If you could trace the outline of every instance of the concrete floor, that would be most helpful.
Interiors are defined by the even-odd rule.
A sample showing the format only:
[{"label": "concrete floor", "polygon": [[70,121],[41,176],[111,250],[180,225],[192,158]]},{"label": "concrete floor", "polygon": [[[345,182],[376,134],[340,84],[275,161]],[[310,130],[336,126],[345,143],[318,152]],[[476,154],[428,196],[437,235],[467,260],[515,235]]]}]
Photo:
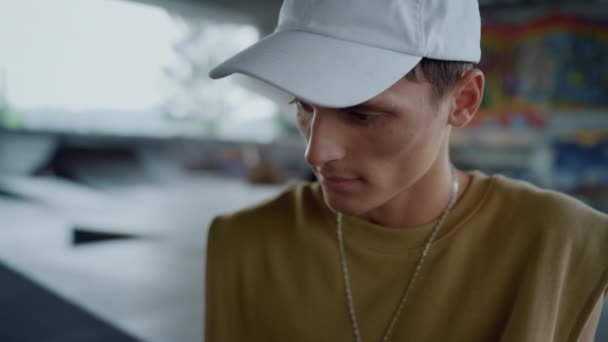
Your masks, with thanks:
[{"label": "concrete floor", "polygon": [[[11,176],[0,176],[0,188],[6,193],[18,194],[21,198],[0,196],[0,260],[65,298],[143,341],[152,342],[171,341],[190,342],[201,341],[203,336],[204,278],[204,261],[207,227],[212,217],[220,213],[232,211],[273,196],[283,187],[253,187],[242,181],[212,176],[196,177],[183,177],[173,183],[137,184],[127,187],[113,187],[108,180],[100,180],[95,190],[52,178],[27,178]],[[137,235],[141,238],[77,245],[72,244],[74,227],[84,229]],[[608,315],[604,314],[596,341],[608,341]]]},{"label": "concrete floor", "polygon": [[[20,194],[20,199],[0,196],[0,261],[19,271],[54,292],[143,341],[155,342],[178,341],[189,342],[202,341],[204,297],[203,288],[207,227],[212,217],[220,213],[232,211],[273,196],[283,187],[252,187],[241,181],[216,177],[192,177],[169,184],[140,185],[129,188],[107,188],[97,191],[54,179],[27,179],[18,177],[0,176],[0,188],[7,192]],[[74,227],[84,229],[137,235],[141,238],[109,241],[78,245],[72,243]]]}]

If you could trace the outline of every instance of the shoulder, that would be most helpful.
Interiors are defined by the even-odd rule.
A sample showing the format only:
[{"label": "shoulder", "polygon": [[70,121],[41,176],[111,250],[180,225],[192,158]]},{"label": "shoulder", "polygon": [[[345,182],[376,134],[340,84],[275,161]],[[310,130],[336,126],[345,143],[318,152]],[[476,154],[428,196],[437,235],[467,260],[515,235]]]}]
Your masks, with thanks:
[{"label": "shoulder", "polygon": [[513,236],[514,240],[525,246],[539,255],[551,259],[551,263],[559,263],[578,279],[588,279],[590,284],[601,287],[602,291],[608,291],[608,220],[608,215],[592,208],[583,202],[571,196],[558,192],[541,188],[527,182],[512,179],[502,176],[494,176],[494,188],[488,201],[493,203],[486,206],[496,211],[495,218],[498,226],[505,230],[505,236]]},{"label": "shoulder", "polygon": [[296,215],[302,215],[303,211],[314,210],[311,206],[318,206],[319,198],[319,193],[318,184],[314,183],[299,183],[290,186],[286,189],[274,197],[270,199],[228,214],[217,216],[213,221],[211,225],[229,229],[223,227],[232,227],[232,229],[250,229],[256,227],[260,227],[265,223],[276,223],[282,220],[291,219]]},{"label": "shoulder", "polygon": [[310,220],[320,219],[319,211],[324,211],[322,197],[316,183],[311,184],[298,184],[290,187],[273,198],[258,204],[230,214],[216,217],[210,225],[207,240],[207,273],[210,278],[219,278],[232,276],[247,269],[264,269],[278,260],[286,260],[294,255],[294,250],[303,246],[307,240],[309,224]]},{"label": "shoulder", "polygon": [[591,226],[599,228],[608,229],[608,215],[592,208],[583,202],[573,197],[563,193],[551,190],[545,189],[524,181],[511,179],[503,176],[494,176],[495,180],[495,184],[494,191],[497,198],[505,208],[510,208],[519,215],[527,218],[534,222],[538,221],[550,224],[558,225]]},{"label": "shoulder", "polygon": [[493,176],[495,179],[491,207],[502,215],[498,218],[511,223],[511,228],[526,228],[519,231],[530,236],[540,237],[552,243],[573,245],[587,250],[591,247],[597,253],[606,253],[605,248],[599,247],[608,245],[608,215],[592,208],[574,197],[555,191],[544,189],[524,181],[515,180],[502,176]]},{"label": "shoulder", "polygon": [[272,199],[268,200],[232,213],[215,217],[210,226],[209,241],[228,240],[234,242],[238,240],[249,240],[255,238],[260,239],[266,235],[273,236],[286,232],[305,216],[324,210],[319,187],[317,183],[301,183],[290,186]]}]

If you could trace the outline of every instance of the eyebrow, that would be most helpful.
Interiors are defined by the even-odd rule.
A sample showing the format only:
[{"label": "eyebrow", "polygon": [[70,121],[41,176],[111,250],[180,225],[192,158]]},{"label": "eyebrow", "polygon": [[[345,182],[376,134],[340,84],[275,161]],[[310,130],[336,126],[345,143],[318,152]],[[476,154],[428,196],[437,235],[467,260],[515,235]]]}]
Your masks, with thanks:
[{"label": "eyebrow", "polygon": [[[341,108],[343,110],[369,110],[386,109],[387,105],[386,103],[380,102],[373,102],[370,101],[352,106]],[[295,97],[292,97],[292,100],[288,103],[290,104],[294,104],[298,102],[304,103],[308,103],[304,101]]]},{"label": "eyebrow", "polygon": [[373,103],[375,102],[365,102],[363,103],[345,108],[347,110],[362,110],[360,109],[367,110],[365,109],[370,110],[384,109],[387,105],[381,102]]}]

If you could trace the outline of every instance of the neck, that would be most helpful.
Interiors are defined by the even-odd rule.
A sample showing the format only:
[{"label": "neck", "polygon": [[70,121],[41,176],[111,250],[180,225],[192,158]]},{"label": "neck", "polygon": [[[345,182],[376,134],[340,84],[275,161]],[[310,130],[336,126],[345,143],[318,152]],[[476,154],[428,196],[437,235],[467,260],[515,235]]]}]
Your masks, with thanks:
[{"label": "neck", "polygon": [[428,172],[419,179],[410,187],[402,191],[393,198],[383,205],[368,212],[361,217],[374,223],[387,227],[402,229],[414,228],[432,222],[440,217],[446,209],[450,200],[454,178],[458,177],[460,184],[459,194],[463,192],[468,182],[469,176],[460,171],[456,170],[452,173],[452,166],[447,157],[440,163],[435,163]]}]

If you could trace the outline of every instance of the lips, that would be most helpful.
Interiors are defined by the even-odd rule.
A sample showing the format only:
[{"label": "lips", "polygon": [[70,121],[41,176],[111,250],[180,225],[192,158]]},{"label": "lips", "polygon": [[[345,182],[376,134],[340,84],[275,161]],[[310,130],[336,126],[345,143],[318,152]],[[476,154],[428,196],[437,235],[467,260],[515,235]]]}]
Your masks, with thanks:
[{"label": "lips", "polygon": [[351,177],[329,176],[319,175],[319,180],[322,185],[326,188],[330,190],[341,192],[347,191],[352,189],[361,179],[355,177]]}]

